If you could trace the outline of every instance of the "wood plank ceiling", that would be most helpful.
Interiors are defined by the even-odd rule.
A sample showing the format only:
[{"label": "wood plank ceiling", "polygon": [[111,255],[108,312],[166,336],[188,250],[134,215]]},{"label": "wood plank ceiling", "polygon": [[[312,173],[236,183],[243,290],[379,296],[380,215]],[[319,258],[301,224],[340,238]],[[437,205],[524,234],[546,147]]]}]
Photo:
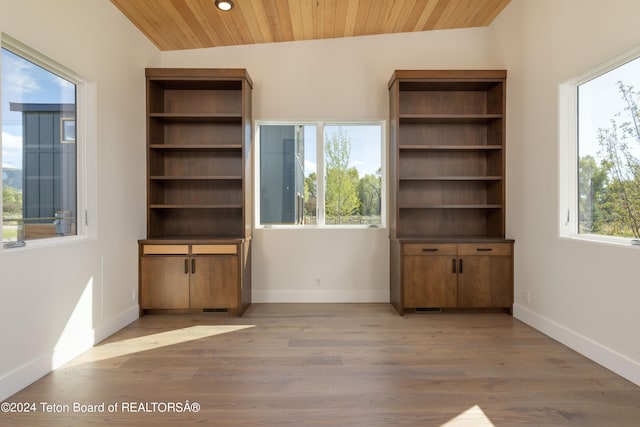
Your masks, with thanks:
[{"label": "wood plank ceiling", "polygon": [[235,0],[233,9],[227,12],[219,11],[212,0],[112,0],[113,4],[162,51],[224,46],[346,37],[367,35],[488,26],[511,0]]}]

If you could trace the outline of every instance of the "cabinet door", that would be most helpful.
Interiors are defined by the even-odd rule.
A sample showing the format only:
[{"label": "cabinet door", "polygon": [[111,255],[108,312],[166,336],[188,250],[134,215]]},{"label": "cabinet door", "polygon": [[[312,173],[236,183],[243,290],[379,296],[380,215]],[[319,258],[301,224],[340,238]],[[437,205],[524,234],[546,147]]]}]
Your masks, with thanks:
[{"label": "cabinet door", "polygon": [[510,244],[483,245],[461,244],[459,250],[458,306],[465,308],[510,308],[513,303],[512,249]]},{"label": "cabinet door", "polygon": [[142,309],[189,309],[189,275],[187,269],[187,256],[161,256],[151,255],[149,256],[143,256],[140,261],[141,265],[141,299],[140,303]]},{"label": "cabinet door", "polygon": [[238,259],[237,255],[203,255],[199,256],[192,256],[190,260],[190,290],[191,308],[201,309],[202,308],[223,308],[234,309],[238,308],[239,295],[238,297],[239,282]]},{"label": "cabinet door", "polygon": [[402,275],[404,299],[404,307],[455,307],[457,302],[457,279],[455,267],[456,259],[456,252],[455,245],[429,245],[407,244],[403,249]]}]

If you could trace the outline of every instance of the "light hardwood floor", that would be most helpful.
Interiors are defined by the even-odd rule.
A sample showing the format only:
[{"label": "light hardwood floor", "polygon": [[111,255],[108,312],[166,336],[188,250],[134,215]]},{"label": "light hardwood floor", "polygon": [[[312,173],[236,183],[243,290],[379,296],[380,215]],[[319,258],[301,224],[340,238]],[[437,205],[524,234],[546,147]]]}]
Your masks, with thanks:
[{"label": "light hardwood floor", "polygon": [[[640,426],[640,388],[505,314],[492,313],[410,314],[400,318],[388,304],[253,304],[241,319],[221,314],[145,316],[66,365],[11,397],[6,401],[36,403],[37,413],[0,413],[0,426],[84,426],[108,423],[118,426],[162,425],[253,426],[535,426]],[[163,412],[173,403],[187,401],[201,405],[198,413]],[[94,414],[73,413],[73,404],[106,404]],[[69,405],[66,413],[44,413],[41,402]],[[133,408],[155,410],[155,412],[132,412]],[[108,412],[109,405],[119,405],[113,412]]]}]

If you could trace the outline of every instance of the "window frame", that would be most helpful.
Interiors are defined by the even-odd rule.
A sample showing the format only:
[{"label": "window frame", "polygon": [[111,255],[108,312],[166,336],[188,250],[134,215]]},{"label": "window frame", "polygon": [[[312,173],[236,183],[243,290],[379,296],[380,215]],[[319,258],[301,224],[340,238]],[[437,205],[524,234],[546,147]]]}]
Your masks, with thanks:
[{"label": "window frame", "polygon": [[[387,141],[386,120],[256,120],[254,124],[254,142],[253,146],[254,160],[254,228],[259,229],[329,229],[333,230],[340,229],[387,229],[387,223]],[[310,126],[316,126],[316,191],[318,196],[316,202],[316,224],[261,224],[260,211],[260,130],[261,125]],[[324,127],[329,126],[380,126],[381,174],[381,224],[325,224],[325,176]]]},{"label": "window frame", "polygon": [[561,238],[593,243],[639,248],[640,246],[631,243],[637,239],[608,235],[603,235],[584,233],[579,233],[579,190],[578,186],[579,142],[579,127],[578,94],[579,86],[599,77],[640,57],[640,46],[598,65],[585,73],[559,84],[558,89],[558,144],[559,168],[558,233]]},{"label": "window frame", "polygon": [[[76,206],[77,214],[75,235],[57,236],[31,240],[18,241],[13,244],[5,245],[0,245],[0,252],[25,250],[37,248],[55,247],[96,237],[95,227],[89,227],[89,203],[95,207],[95,197],[88,197],[88,154],[88,139],[95,140],[95,100],[96,93],[94,85],[90,83],[74,71],[1,31],[0,34],[0,47],[74,84],[76,89],[76,97],[75,138],[73,142],[76,146]],[[2,163],[2,138],[0,134],[0,170]],[[2,174],[0,174],[0,188],[2,188],[3,182]],[[2,200],[0,200],[0,211],[2,211]],[[0,232],[4,226],[0,221]],[[0,110],[0,121],[2,118],[2,110]],[[2,101],[0,90],[0,103]]]}]

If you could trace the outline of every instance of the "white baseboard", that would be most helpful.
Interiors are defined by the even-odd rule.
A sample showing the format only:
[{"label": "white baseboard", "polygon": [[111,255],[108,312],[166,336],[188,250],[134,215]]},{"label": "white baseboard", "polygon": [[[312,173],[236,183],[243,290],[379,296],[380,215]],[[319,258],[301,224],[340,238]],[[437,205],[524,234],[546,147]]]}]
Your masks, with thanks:
[{"label": "white baseboard", "polygon": [[95,333],[95,343],[98,343],[133,322],[139,318],[140,309],[138,305],[136,305],[101,323],[98,327],[94,329]]},{"label": "white baseboard", "polygon": [[0,402],[11,396],[42,377],[51,372],[52,368],[53,351],[41,355],[29,361],[9,372],[0,378]]},{"label": "white baseboard", "polygon": [[308,291],[260,291],[252,290],[252,302],[257,303],[389,303],[390,299],[388,290],[382,290],[378,291],[374,290],[357,291],[351,290],[344,291],[336,290]]},{"label": "white baseboard", "polygon": [[513,313],[514,317],[556,340],[615,373],[640,386],[640,363],[631,359],[584,336],[519,304],[514,304],[513,309]]},{"label": "white baseboard", "polygon": [[60,350],[52,349],[29,361],[0,377],[0,401],[6,399],[47,374],[71,360],[97,343],[136,320],[139,316],[139,307],[136,305],[117,315],[105,321],[96,328],[87,330],[83,337],[76,339],[77,346]]}]

